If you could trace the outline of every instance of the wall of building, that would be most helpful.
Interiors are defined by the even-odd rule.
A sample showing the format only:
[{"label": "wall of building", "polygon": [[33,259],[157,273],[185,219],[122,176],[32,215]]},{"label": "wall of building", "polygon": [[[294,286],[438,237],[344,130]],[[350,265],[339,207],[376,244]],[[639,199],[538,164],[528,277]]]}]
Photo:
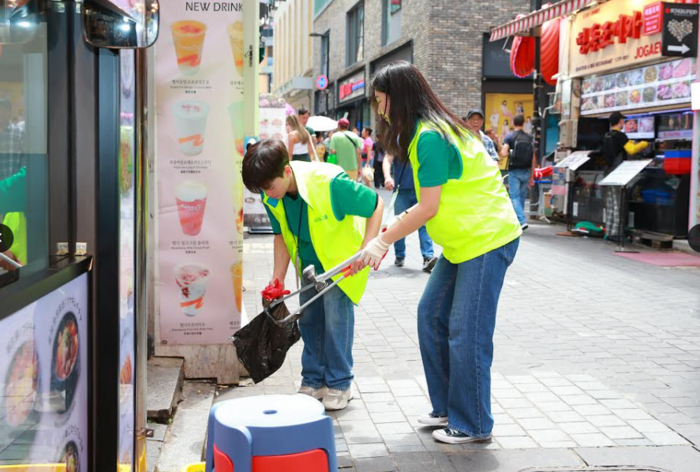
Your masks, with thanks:
[{"label": "wall of building", "polygon": [[[414,64],[418,67],[441,99],[458,114],[465,113],[469,108],[481,105],[481,72],[482,34],[491,28],[511,20],[519,13],[528,13],[531,0],[403,0],[402,11],[402,36],[390,45],[382,46],[382,0],[365,0],[364,47],[364,59],[351,67],[346,67],[346,40],[347,12],[358,4],[358,0],[333,0],[314,20],[314,32],[322,34],[330,30],[330,79],[332,83],[363,67],[367,67],[367,80],[371,80],[368,64],[410,41],[413,47]],[[319,38],[313,45],[313,76],[320,74],[321,43]]]},{"label": "wall of building", "polygon": [[313,67],[312,48],[314,39],[309,36],[313,29],[313,0],[289,0],[279,3],[279,7],[274,13],[274,29],[275,59],[273,67],[272,88],[274,92],[296,77],[311,76]]}]

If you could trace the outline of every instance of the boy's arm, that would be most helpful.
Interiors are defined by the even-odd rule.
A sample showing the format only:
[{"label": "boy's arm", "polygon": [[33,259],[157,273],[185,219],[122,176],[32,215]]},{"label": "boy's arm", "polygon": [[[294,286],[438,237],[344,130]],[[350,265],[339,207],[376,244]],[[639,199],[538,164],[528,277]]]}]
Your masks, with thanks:
[{"label": "boy's arm", "polygon": [[285,280],[291,257],[281,234],[276,234],[274,238],[274,268],[271,283],[278,279],[283,286]]}]

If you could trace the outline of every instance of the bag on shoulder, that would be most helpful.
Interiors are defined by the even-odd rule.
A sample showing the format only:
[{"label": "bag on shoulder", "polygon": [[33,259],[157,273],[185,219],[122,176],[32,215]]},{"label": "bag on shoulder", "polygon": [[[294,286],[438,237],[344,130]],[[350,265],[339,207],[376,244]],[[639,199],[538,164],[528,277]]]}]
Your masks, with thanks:
[{"label": "bag on shoulder", "polygon": [[513,149],[510,156],[509,165],[509,169],[529,169],[532,165],[534,151],[533,140],[531,136],[522,131],[518,131],[515,135]]}]

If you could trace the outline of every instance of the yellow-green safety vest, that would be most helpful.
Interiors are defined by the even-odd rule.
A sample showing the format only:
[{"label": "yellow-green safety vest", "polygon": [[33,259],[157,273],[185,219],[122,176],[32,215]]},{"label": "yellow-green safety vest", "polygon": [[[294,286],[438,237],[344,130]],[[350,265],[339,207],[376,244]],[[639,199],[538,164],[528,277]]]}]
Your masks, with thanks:
[{"label": "yellow-green safety vest", "polygon": [[[470,260],[510,243],[521,235],[522,231],[510,199],[503,184],[501,175],[496,162],[491,158],[478,138],[466,131],[463,139],[446,125],[444,132],[461,157],[461,176],[456,179],[450,179],[442,187],[439,210],[437,214],[426,223],[427,230],[432,239],[443,248],[443,254],[450,263],[457,264]],[[419,161],[417,147],[421,133],[438,130],[435,126],[421,121],[409,146],[409,159],[412,166],[417,197],[420,202]]]},{"label": "yellow-green safety vest", "polygon": [[19,260],[22,265],[26,265],[28,263],[27,240],[27,222],[26,215],[22,212],[12,212],[6,214],[1,222],[9,228],[13,233],[14,241],[10,250]]},{"label": "yellow-green safety vest", "polygon": [[[299,195],[307,204],[308,221],[312,245],[325,271],[343,262],[359,251],[365,236],[366,219],[356,216],[347,216],[341,221],[337,220],[332,208],[331,191],[331,182],[344,171],[340,166],[324,163],[295,161],[290,163],[295,177]],[[293,263],[296,264],[297,240],[290,230],[285,212],[284,206],[281,201],[269,197],[263,193],[263,202],[279,222],[283,237]],[[369,273],[369,267],[352,277],[342,280],[338,285],[355,305],[359,302],[365,290]],[[295,267],[300,275],[304,267]]]}]

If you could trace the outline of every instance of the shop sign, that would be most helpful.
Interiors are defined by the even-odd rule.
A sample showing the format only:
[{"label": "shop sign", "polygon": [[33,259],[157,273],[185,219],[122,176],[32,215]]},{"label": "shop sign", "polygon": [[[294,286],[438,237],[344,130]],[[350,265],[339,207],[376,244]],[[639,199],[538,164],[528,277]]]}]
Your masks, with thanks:
[{"label": "shop sign", "polygon": [[660,2],[652,0],[612,0],[597,7],[577,14],[572,24],[570,46],[570,65],[569,76],[574,77],[594,74],[645,62],[649,62],[662,57],[661,32],[658,27],[658,10],[654,6]]},{"label": "shop sign", "polygon": [[696,60],[692,57],[669,62],[661,63],[626,71],[582,79],[581,115],[589,115],[605,113],[613,111],[640,109],[691,103],[691,92],[690,85],[696,74]]},{"label": "shop sign", "polygon": [[365,75],[363,71],[353,76],[339,84],[339,102],[344,102],[364,95],[365,91]]},{"label": "shop sign", "polygon": [[667,56],[693,57],[697,56],[698,4],[678,4],[664,3],[663,9],[662,55]]}]

